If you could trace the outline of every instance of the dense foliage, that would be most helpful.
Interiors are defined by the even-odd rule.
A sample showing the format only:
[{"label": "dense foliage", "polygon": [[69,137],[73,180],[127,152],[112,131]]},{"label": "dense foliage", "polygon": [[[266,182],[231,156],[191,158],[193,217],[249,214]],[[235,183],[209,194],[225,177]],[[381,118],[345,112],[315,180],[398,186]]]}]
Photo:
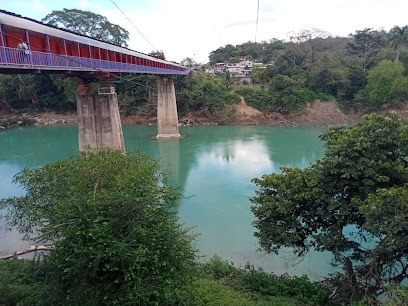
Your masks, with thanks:
[{"label": "dense foliage", "polygon": [[[332,37],[326,32],[317,29],[305,30],[298,33],[291,33],[286,41],[273,39],[267,42],[257,43],[250,42],[235,46],[227,45],[210,53],[210,63],[223,62],[236,62],[239,56],[245,56],[249,59],[263,63],[268,66],[263,69],[255,68],[252,73],[254,83],[263,86],[269,97],[264,101],[259,101],[251,104],[256,107],[260,105],[260,110],[274,110],[286,112],[298,111],[304,108],[305,102],[309,102],[316,98],[324,100],[335,100],[346,109],[354,109],[368,111],[377,110],[383,105],[408,100],[408,84],[404,82],[398,82],[398,86],[391,89],[391,98],[371,101],[370,97],[362,101],[361,97],[365,97],[370,76],[371,70],[376,69],[375,74],[388,74],[382,62],[386,60],[399,62],[401,67],[406,67],[399,75],[405,78],[408,65],[408,55],[406,51],[408,32],[407,27],[395,27],[388,32],[369,29],[359,30],[347,37]],[[246,100],[253,100],[252,92],[239,88]]]},{"label": "dense foliage", "polygon": [[384,284],[391,283],[399,284],[407,279],[408,233],[407,220],[408,214],[408,122],[393,114],[385,116],[371,115],[365,116],[364,121],[350,126],[332,127],[320,138],[326,143],[325,156],[310,166],[304,169],[284,167],[281,174],[274,173],[252,180],[261,188],[252,199],[252,210],[256,218],[254,224],[257,230],[255,234],[264,250],[275,253],[283,247],[292,247],[299,256],[312,248],[322,251],[331,251],[338,262],[344,265],[344,275],[340,274],[332,281],[332,285],[337,288],[336,295],[356,296],[367,294],[379,295],[384,291]]},{"label": "dense foliage", "polygon": [[192,111],[202,111],[204,115],[213,116],[217,116],[218,112],[222,111],[226,104],[231,104],[240,100],[239,95],[227,89],[230,84],[228,79],[223,78],[202,72],[198,71],[193,74],[180,80],[175,84],[176,90],[178,109],[182,114]]},{"label": "dense foliage", "polygon": [[6,261],[0,261],[0,305],[3,306],[26,305],[36,305],[43,294],[45,294],[47,290],[47,286],[44,282],[44,278],[40,268],[40,262],[36,261],[20,260],[10,260]]},{"label": "dense foliage", "polygon": [[[273,39],[259,43],[249,42],[234,46],[229,44],[210,53],[210,65],[220,62],[237,63],[240,56],[267,65],[263,68],[255,67],[252,72],[253,85],[239,84],[239,79],[228,73],[206,76],[193,74],[185,78],[175,80],[178,107],[182,116],[190,111],[216,118],[225,111],[225,104],[238,101],[237,94],[243,96],[249,105],[263,111],[276,111],[284,113],[302,113],[307,103],[317,99],[328,101],[334,101],[345,110],[364,112],[376,111],[385,105],[406,101],[408,97],[407,69],[408,65],[408,27],[396,26],[389,31],[368,29],[358,30],[346,37],[333,37],[323,30],[311,29],[289,34],[286,40]],[[23,75],[21,76],[0,76],[0,110],[15,111],[31,109],[35,111],[52,110],[60,112],[75,110],[75,97],[77,85],[74,79],[55,76],[41,75],[34,77]],[[109,22],[104,16],[76,9],[64,9],[60,11],[54,11],[42,21],[116,44],[125,46],[129,36],[126,30]],[[143,111],[148,115],[155,116],[157,98],[156,81],[154,77],[145,75],[127,77],[116,85],[121,110],[127,114],[133,114],[137,111]],[[181,63],[190,67],[199,65],[192,59],[187,57]],[[164,59],[164,51],[152,51],[150,55]]]},{"label": "dense foliage", "polygon": [[21,184],[26,192],[25,196],[6,199],[0,202],[0,209],[6,208],[8,212],[7,219],[9,225],[15,227],[36,243],[51,243],[54,247],[41,262],[41,268],[44,274],[42,280],[47,286],[46,295],[39,297],[38,305],[134,305],[136,300],[140,304],[175,305],[191,298],[191,286],[195,263],[195,252],[191,244],[193,237],[179,224],[176,209],[179,195],[176,189],[167,186],[166,179],[157,161],[141,154],[132,154],[124,155],[118,151],[105,150],[99,153],[86,152],[63,161],[45,165],[37,169],[25,169],[15,177],[15,182]]},{"label": "dense foliage", "polygon": [[127,47],[127,41],[129,38],[129,32],[125,29],[118,25],[110,23],[106,17],[89,11],[85,11],[77,9],[67,9],[65,8],[61,11],[53,11],[42,19],[41,21],[50,25],[62,28],[84,35],[110,43],[120,46]]},{"label": "dense foliage", "polygon": [[387,103],[391,104],[406,99],[408,96],[408,78],[405,74],[405,69],[402,63],[398,62],[392,62],[389,60],[383,60],[369,71],[367,77],[367,83],[366,87],[358,92],[357,101],[362,103],[367,110],[377,110],[383,105]]},{"label": "dense foliage", "polygon": [[[214,291],[221,286],[225,286],[237,292],[245,293],[247,299],[254,302],[240,305],[326,305],[330,304],[329,297],[330,290],[322,284],[310,282],[306,276],[298,277],[290,277],[286,275],[277,276],[272,273],[267,273],[261,269],[257,269],[248,264],[243,268],[237,268],[233,264],[223,260],[218,257],[214,257],[201,265],[199,270],[201,278],[212,281],[208,283],[200,282],[199,289],[209,288]],[[231,301],[218,304],[214,303],[219,295],[213,292],[211,295],[203,295],[206,300],[205,305],[237,305],[236,302],[232,302],[233,298],[228,297]]]},{"label": "dense foliage", "polygon": [[[197,274],[192,284],[194,297],[185,304],[191,306],[227,306],[232,305],[241,306],[268,306],[331,305],[328,288],[321,284],[311,282],[304,276],[300,277],[278,276],[253,267],[248,265],[244,268],[237,268],[232,264],[214,256],[209,261],[198,264]],[[0,261],[0,305],[34,305],[39,303],[42,295],[47,288],[43,282],[40,263],[26,260],[12,261]],[[147,304],[136,299],[133,305],[140,305]]]}]

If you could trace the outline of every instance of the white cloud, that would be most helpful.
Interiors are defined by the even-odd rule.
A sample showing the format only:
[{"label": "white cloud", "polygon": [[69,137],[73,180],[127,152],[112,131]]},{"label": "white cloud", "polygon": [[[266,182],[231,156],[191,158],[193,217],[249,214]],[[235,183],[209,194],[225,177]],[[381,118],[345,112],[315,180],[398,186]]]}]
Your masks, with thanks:
[{"label": "white cloud", "polygon": [[[202,1],[182,0],[160,1],[154,10],[137,10],[127,9],[125,13],[156,48],[163,49],[168,59],[178,61],[187,56],[194,57],[201,62],[206,62],[210,52],[225,44],[237,44],[255,40],[256,17],[257,1],[212,0]],[[260,1],[260,7],[257,41],[268,40],[272,38],[285,39],[287,32],[310,28],[319,28],[325,30],[334,35],[344,36],[366,27],[381,28],[388,29],[395,25],[405,25],[407,21],[405,14],[408,8],[408,2],[404,0],[391,0],[387,1],[371,0],[313,0],[309,1],[289,0],[284,1],[268,0]],[[131,34],[130,47],[141,52],[150,52],[152,48],[129,23],[118,10],[101,10],[101,15],[106,15],[111,22],[117,23],[129,30]]]},{"label": "white cloud", "polygon": [[77,4],[78,7],[82,9],[87,9],[87,10],[91,9],[98,10],[101,8],[99,4],[93,3],[88,2],[90,1],[84,0],[80,0]]},{"label": "white cloud", "polygon": [[88,8],[89,6],[89,2],[85,0],[82,0],[78,2],[78,6],[82,8]]},{"label": "white cloud", "polygon": [[77,5],[81,8],[89,8],[90,6],[89,2],[85,0],[80,0],[82,1],[79,1]]},{"label": "white cloud", "polygon": [[[209,53],[226,44],[238,44],[255,39],[257,1],[229,0],[152,0],[145,1],[124,0],[114,0],[138,28],[157,49],[162,49],[169,60],[179,61],[185,57],[192,57],[201,62],[207,62]],[[285,39],[288,32],[297,32],[303,29],[318,28],[326,31],[334,35],[346,36],[351,33],[368,27],[389,29],[395,25],[403,26],[408,23],[406,16],[408,9],[408,1],[404,0],[284,0],[260,0],[260,5],[257,41],[268,40],[272,38]],[[110,1],[105,1],[102,7],[100,0],[74,0],[57,6],[57,2],[53,2],[52,9],[58,9],[75,6],[79,8],[93,11],[105,16],[112,22],[120,25],[130,32],[130,48],[147,53],[153,49]],[[21,1],[21,5],[32,7],[33,14],[39,10],[45,13],[50,11],[51,4],[46,8],[40,0]]]}]

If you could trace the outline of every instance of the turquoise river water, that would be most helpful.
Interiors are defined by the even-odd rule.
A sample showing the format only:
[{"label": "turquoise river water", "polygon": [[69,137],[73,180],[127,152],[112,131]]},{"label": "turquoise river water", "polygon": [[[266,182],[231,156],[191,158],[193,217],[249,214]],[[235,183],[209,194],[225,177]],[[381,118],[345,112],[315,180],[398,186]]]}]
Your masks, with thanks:
[{"label": "turquoise river water", "polygon": [[[257,250],[258,246],[252,225],[253,217],[251,211],[249,198],[253,196],[257,187],[250,180],[266,173],[279,172],[279,166],[305,167],[323,155],[323,144],[317,137],[324,132],[326,128],[314,127],[281,128],[266,126],[202,126],[181,128],[179,133],[187,135],[186,139],[178,140],[151,140],[157,131],[157,127],[139,126],[123,126],[126,151],[139,150],[162,161],[172,173],[171,182],[182,187],[184,195],[188,197],[182,203],[179,209],[181,221],[188,226],[194,226],[194,231],[200,233],[196,245],[205,259],[217,254],[241,267],[248,262],[269,272],[280,274],[298,275],[307,274],[313,279],[328,275],[330,268],[330,255],[311,251],[303,260],[299,260],[289,248],[278,255],[270,255]],[[50,127],[29,127],[0,130],[0,198],[22,195],[24,191],[12,183],[13,176],[25,167],[38,167],[46,163],[66,158],[70,154],[78,154],[77,126],[52,126]],[[0,253],[7,253],[22,249],[31,243],[21,240],[17,231],[6,232],[3,224],[0,223]]]}]

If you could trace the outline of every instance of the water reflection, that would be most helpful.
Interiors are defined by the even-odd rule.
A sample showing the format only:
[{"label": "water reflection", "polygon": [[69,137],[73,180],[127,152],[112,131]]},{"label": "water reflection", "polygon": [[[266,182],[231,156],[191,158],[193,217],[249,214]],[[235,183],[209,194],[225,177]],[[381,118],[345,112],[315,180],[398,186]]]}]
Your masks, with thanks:
[{"label": "water reflection", "polygon": [[179,141],[181,140],[175,139],[162,139],[158,141],[157,139],[159,152],[160,160],[162,164],[170,173],[169,184],[175,186],[184,186],[184,180],[180,180],[180,156]]},{"label": "water reflection", "polygon": [[[287,157],[292,158],[291,166],[307,166],[319,152],[315,150],[294,150],[289,153],[285,147],[288,143],[275,135],[267,134],[263,137],[253,131],[249,130],[249,135],[243,135],[233,140],[227,138],[223,141],[207,142],[199,147],[195,154],[195,162],[189,171],[185,186],[185,190],[195,197],[185,201],[180,208],[181,218],[191,226],[196,226],[196,231],[201,234],[198,243],[198,247],[207,258],[217,254],[242,266],[248,262],[279,274],[286,273],[293,275],[306,274],[317,278],[326,275],[330,269],[328,256],[322,261],[322,253],[310,252],[304,260],[299,260],[291,250],[284,250],[278,257],[257,251],[259,244],[253,235],[254,229],[251,225],[253,218],[250,208],[249,198],[254,195],[256,187],[250,180],[255,177],[259,177],[266,173],[279,172],[279,166],[286,165]],[[314,148],[321,151],[321,145]],[[303,145],[298,143],[299,148]]]},{"label": "water reflection", "polygon": [[[190,226],[196,226],[195,230],[201,234],[198,239],[198,246],[202,253],[208,257],[217,254],[240,265],[244,265],[248,261],[255,265],[276,273],[327,275],[329,268],[327,256],[310,252],[301,264],[291,250],[287,250],[279,256],[272,256],[257,251],[258,245],[257,241],[253,236],[254,229],[251,224],[253,219],[249,198],[253,197],[256,187],[250,180],[266,173],[279,172],[279,166],[292,166],[305,167],[322,155],[322,144],[317,138],[324,130],[320,128],[277,128],[266,126],[204,126],[179,129],[180,133],[188,136],[184,140],[152,140],[151,136],[156,134],[156,127],[134,126],[125,126],[123,130],[127,152],[138,150],[163,162],[172,174],[169,183],[181,186],[185,195],[194,197],[182,201],[180,208],[180,219]],[[0,198],[22,194],[21,190],[11,183],[13,176],[25,167],[36,167],[65,158],[71,153],[78,154],[77,128],[73,126],[26,128],[0,131]],[[5,233],[0,224],[0,251],[20,249],[22,245],[17,232]]]},{"label": "water reflection", "polygon": [[[21,196],[24,191],[18,185],[12,184],[13,176],[26,167],[38,167],[47,162],[52,162],[61,159],[66,158],[69,154],[78,152],[78,148],[77,131],[75,127],[53,126],[55,127],[35,127],[13,128],[0,131],[0,199],[15,196]],[[16,231],[7,231],[2,221],[0,219],[0,253],[8,253],[23,249],[29,246],[31,242],[21,241],[21,235]],[[0,211],[0,215],[5,213]]]}]

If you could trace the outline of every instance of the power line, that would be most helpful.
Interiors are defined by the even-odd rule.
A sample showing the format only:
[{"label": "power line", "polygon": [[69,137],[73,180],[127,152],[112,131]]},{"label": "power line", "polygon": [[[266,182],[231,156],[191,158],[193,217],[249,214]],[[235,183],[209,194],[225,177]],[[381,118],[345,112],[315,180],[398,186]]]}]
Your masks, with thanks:
[{"label": "power line", "polygon": [[141,32],[133,23],[125,14],[113,0],[110,1],[117,7],[117,8],[125,17],[131,24],[139,33],[150,45],[153,49],[153,50],[157,51],[157,50],[150,42]]},{"label": "power line", "polygon": [[0,33],[18,41],[26,43],[30,46],[32,46],[44,51],[48,52],[52,54],[78,64],[106,74],[110,76],[124,80],[133,84],[149,88],[150,89],[155,89],[151,87],[143,84],[138,83],[114,74],[91,66],[80,62],[68,57],[69,56],[59,54],[46,49],[40,46],[36,45],[14,36],[6,33],[2,31],[0,31]]},{"label": "power line", "polygon": [[256,26],[255,38],[255,42],[256,44],[257,37],[258,23],[259,9],[259,0],[258,1],[257,11]]}]

